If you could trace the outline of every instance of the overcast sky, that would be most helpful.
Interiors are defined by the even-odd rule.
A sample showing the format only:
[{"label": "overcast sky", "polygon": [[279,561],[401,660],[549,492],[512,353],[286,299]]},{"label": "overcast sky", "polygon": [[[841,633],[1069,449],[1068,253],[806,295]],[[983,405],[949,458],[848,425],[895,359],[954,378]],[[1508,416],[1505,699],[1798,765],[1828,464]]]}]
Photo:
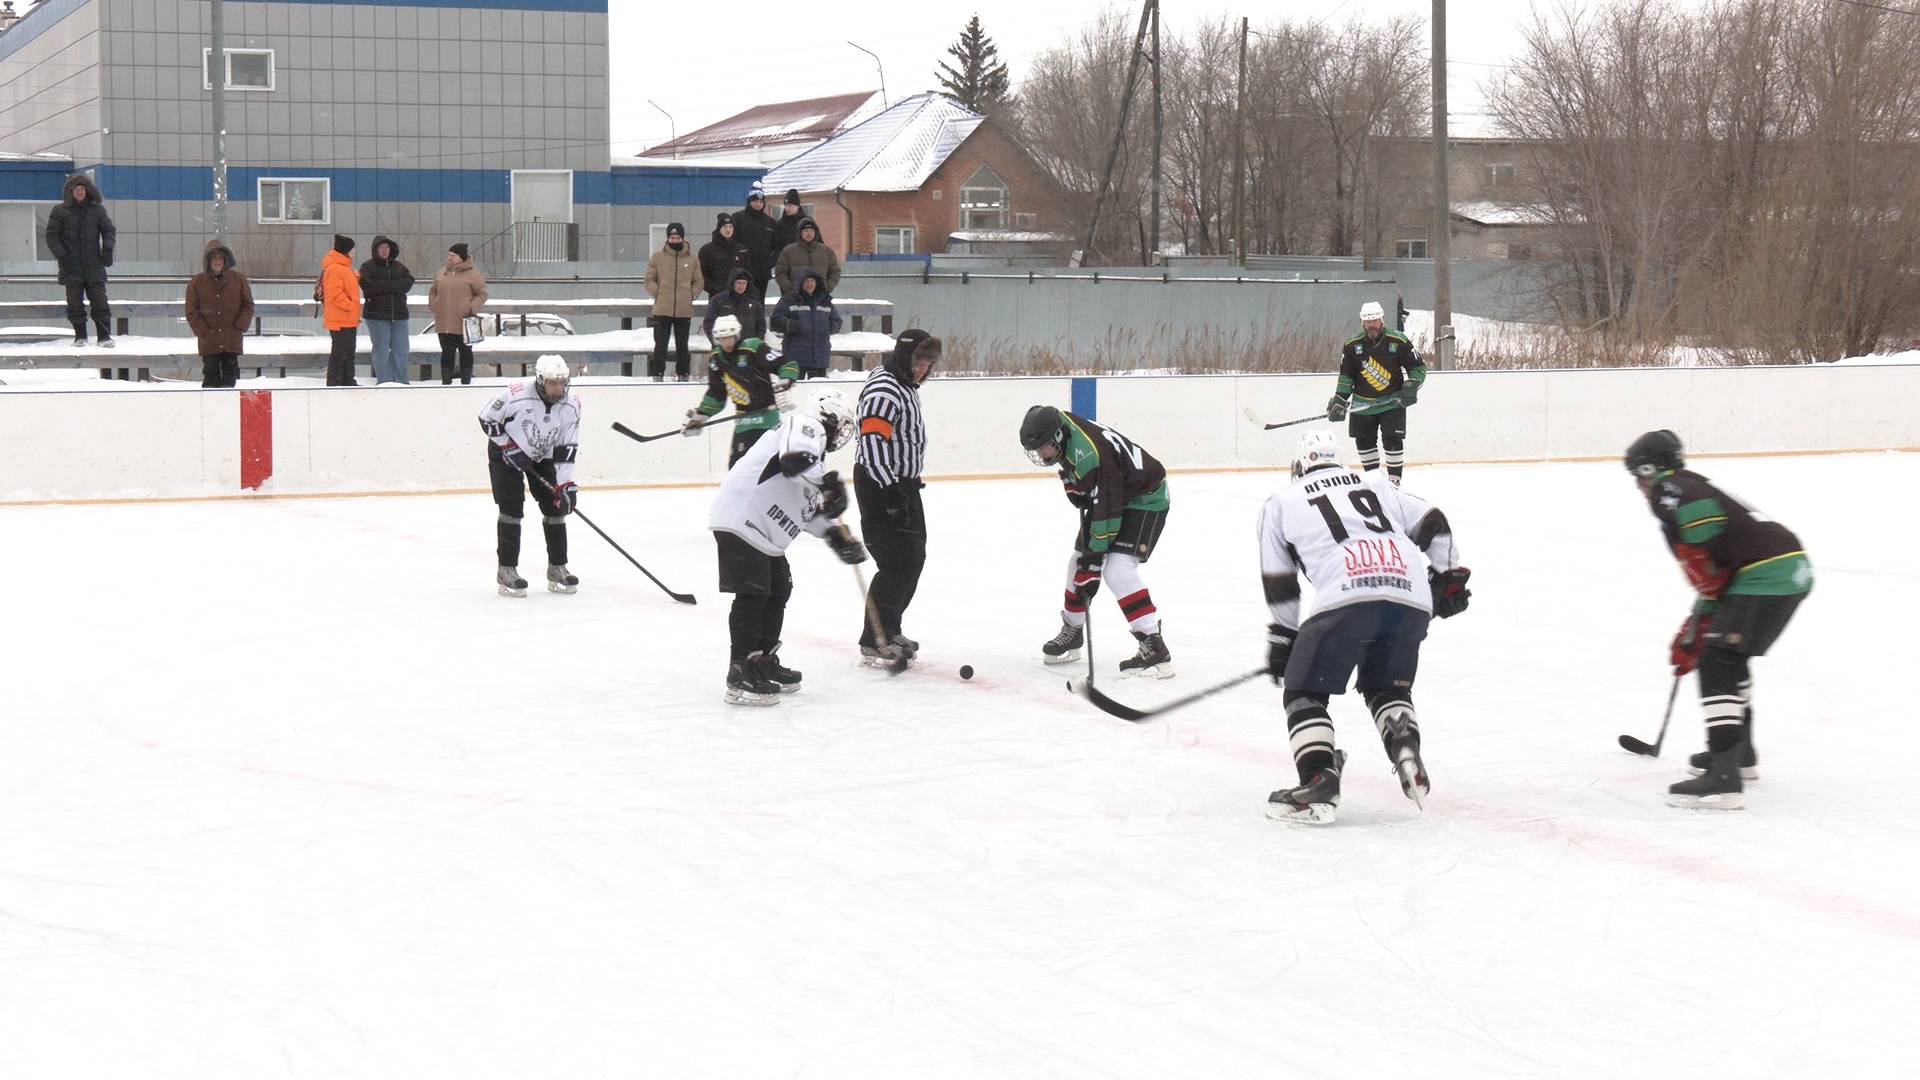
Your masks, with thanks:
[{"label": "overcast sky", "polygon": [[[880,77],[871,58],[848,45],[849,39],[881,55],[889,99],[935,87],[936,64],[975,11],[1011,69],[1016,87],[1033,57],[1063,42],[1071,31],[1108,11],[1123,11],[1130,23],[1137,18],[1140,4],[1092,0],[985,0],[955,5],[897,0],[836,0],[810,4],[784,0],[762,5],[611,0],[610,37],[613,153],[628,156],[669,137],[669,120],[649,104],[649,99],[672,115],[677,132],[686,133],[757,104],[879,88]],[[1453,0],[1449,7],[1450,88],[1456,131],[1476,126],[1481,105],[1476,86],[1518,47],[1521,25],[1530,20],[1531,0]],[[1266,0],[1235,7],[1163,2],[1163,33],[1214,16],[1249,17],[1255,30],[1270,22],[1324,11],[1334,20],[1430,14],[1433,0],[1319,0],[1312,4]],[[744,35],[761,35],[759,48],[743,47]]]}]

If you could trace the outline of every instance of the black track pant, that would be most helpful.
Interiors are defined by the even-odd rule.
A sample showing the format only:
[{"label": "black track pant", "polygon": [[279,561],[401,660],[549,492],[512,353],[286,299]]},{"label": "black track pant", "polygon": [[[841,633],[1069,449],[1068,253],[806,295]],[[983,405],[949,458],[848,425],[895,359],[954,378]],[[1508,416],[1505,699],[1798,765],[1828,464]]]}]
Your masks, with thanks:
[{"label": "black track pant", "polygon": [[792,591],[790,567],[786,556],[767,556],[733,533],[715,531],[718,559],[720,591],[734,593],[734,598],[729,617],[730,641],[730,661],[738,665],[757,652],[772,654],[778,651],[785,610]]},{"label": "black track pant", "polygon": [[499,511],[497,522],[497,551],[500,567],[518,567],[521,546],[521,528],[527,490],[531,489],[543,516],[543,532],[550,565],[565,565],[568,555],[568,541],[564,517],[552,501],[551,493],[558,482],[553,461],[536,462],[533,469],[545,480],[544,484],[529,480],[521,471],[506,463],[498,446],[489,442],[488,451],[489,474],[493,496]]},{"label": "black track pant", "polygon": [[[889,637],[900,635],[902,615],[913,599],[925,561],[927,534],[920,479],[903,480],[895,493],[904,509],[898,521],[887,513],[888,495],[861,464],[854,466],[854,490],[860,513],[861,533],[875,566],[869,592],[880,623]],[[876,646],[870,619],[863,618],[860,645]]]},{"label": "black track pant", "polygon": [[653,321],[654,348],[648,363],[648,375],[657,378],[664,376],[669,337],[673,339],[675,372],[677,377],[682,380],[688,379],[690,365],[688,342],[691,318],[665,318],[655,317]]},{"label": "black track pant", "polygon": [[239,353],[222,353],[203,356],[203,388],[231,388],[236,386],[239,369]]},{"label": "black track pant", "polygon": [[104,282],[95,284],[66,286],[67,317],[75,332],[76,337],[85,338],[88,315],[87,305],[91,305],[91,318],[95,325],[98,339],[103,340],[111,337],[111,311]]},{"label": "black track pant", "polygon": [[1407,412],[1404,407],[1370,415],[1353,415],[1349,417],[1349,431],[1359,451],[1363,468],[1369,470],[1378,469],[1381,460],[1380,447],[1384,442],[1386,466],[1391,477],[1401,477],[1404,465],[1404,443],[1407,430]]},{"label": "black track pant", "polygon": [[357,343],[357,326],[330,330],[331,344],[327,372],[327,386],[355,386],[355,351]]},{"label": "black track pant", "polygon": [[1777,640],[1806,594],[1779,596],[1733,595],[1721,599],[1704,632],[1698,666],[1699,688],[1710,751],[1721,752],[1751,740],[1752,700],[1749,658],[1764,655]]},{"label": "black track pant", "polygon": [[464,386],[471,383],[474,359],[472,346],[465,343],[463,333],[436,333],[441,349],[440,376],[443,385],[449,385],[456,376]]}]

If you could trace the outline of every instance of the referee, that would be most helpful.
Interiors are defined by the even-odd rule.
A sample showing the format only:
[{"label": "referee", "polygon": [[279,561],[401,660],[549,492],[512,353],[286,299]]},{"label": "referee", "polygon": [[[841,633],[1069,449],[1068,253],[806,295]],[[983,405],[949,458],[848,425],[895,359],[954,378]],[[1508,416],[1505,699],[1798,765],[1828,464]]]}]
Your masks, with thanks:
[{"label": "referee", "polygon": [[[911,659],[919,644],[901,634],[901,619],[915,592],[925,559],[927,529],[921,494],[926,437],[918,390],[942,354],[941,340],[916,328],[901,333],[887,362],[868,376],[859,398],[854,490],[861,517],[861,529],[876,568],[868,594],[875,618],[864,619],[859,641],[863,662],[871,666],[888,663],[902,654]],[[876,640],[873,622],[878,622],[888,640]]]}]

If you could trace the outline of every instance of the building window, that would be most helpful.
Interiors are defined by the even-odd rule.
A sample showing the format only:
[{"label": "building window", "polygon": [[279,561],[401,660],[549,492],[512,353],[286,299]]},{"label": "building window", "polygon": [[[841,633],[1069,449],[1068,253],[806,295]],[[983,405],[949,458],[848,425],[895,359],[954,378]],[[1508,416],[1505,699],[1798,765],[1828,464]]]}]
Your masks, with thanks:
[{"label": "building window", "polygon": [[331,221],[330,180],[323,178],[263,178],[258,180],[258,222],[264,224],[326,225]]},{"label": "building window", "polygon": [[1007,186],[990,168],[983,166],[961,187],[960,224],[961,229],[1003,229],[1007,226],[1010,200]]},{"label": "building window", "polygon": [[1015,228],[1032,229],[1037,227],[1037,214],[1032,212],[1018,212],[1013,215]]},{"label": "building window", "polygon": [[655,223],[649,225],[649,252],[656,252],[665,247],[668,223]]},{"label": "building window", "polygon": [[1421,227],[1402,226],[1398,231],[1395,243],[1395,258],[1406,259],[1422,259],[1428,257],[1428,229]]},{"label": "building window", "polygon": [[1488,190],[1500,190],[1512,188],[1517,180],[1516,166],[1507,163],[1486,165],[1487,184]]},{"label": "building window", "polygon": [[[274,51],[270,49],[224,49],[226,64],[226,89],[246,91],[273,91],[275,82],[275,66]],[[210,48],[203,48],[203,89],[211,91],[215,68]]]},{"label": "building window", "polygon": [[1506,246],[1506,258],[1510,260],[1525,261],[1533,259],[1533,246],[1529,244],[1511,243]]},{"label": "building window", "polygon": [[910,254],[915,252],[915,229],[910,227],[881,227],[876,229],[876,254]]}]

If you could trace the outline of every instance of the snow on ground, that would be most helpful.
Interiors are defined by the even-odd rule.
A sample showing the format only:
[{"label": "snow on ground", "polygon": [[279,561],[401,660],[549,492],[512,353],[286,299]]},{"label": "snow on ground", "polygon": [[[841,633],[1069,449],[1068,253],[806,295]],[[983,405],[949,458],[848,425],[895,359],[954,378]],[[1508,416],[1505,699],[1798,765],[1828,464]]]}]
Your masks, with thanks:
[{"label": "snow on ground", "polygon": [[[491,589],[494,507],[479,496],[0,508],[12,553],[9,706],[0,735],[0,1036],[11,1076],[223,1077],[1326,1077],[1892,1076],[1920,1054],[1907,1014],[1919,952],[1920,793],[1903,778],[1911,721],[1896,666],[1920,579],[1884,542],[1920,528],[1920,510],[1883,496],[1920,480],[1920,457],[1876,455],[1706,461],[1702,469],[1800,532],[1820,570],[1818,588],[1757,676],[1761,779],[1738,814],[1673,811],[1660,796],[1702,734],[1689,687],[1661,762],[1622,753],[1617,734],[1654,735],[1670,681],[1663,661],[1689,597],[1628,477],[1606,465],[1415,468],[1408,484],[1447,508],[1474,572],[1472,610],[1434,627],[1417,690],[1435,787],[1423,817],[1400,794],[1356,699],[1336,700],[1338,734],[1353,757],[1340,822],[1321,831],[1265,820],[1264,798],[1292,776],[1278,692],[1262,680],[1143,726],[1099,714],[1035,659],[1050,634],[1075,517],[1052,480],[934,483],[929,570],[906,627],[926,644],[922,666],[896,680],[852,662],[862,614],[851,573],[803,536],[783,658],[806,673],[805,691],[767,710],[721,704],[727,616],[703,519],[710,490],[587,491],[582,509],[698,607],[676,607],[584,526],[571,529],[579,595],[499,599]],[[1145,705],[1258,667],[1265,648],[1252,522],[1277,474],[1177,474],[1166,541],[1147,569],[1180,675],[1149,686],[1111,676],[1127,637],[1110,597],[1097,600],[1095,644],[1103,687]],[[1834,508],[1871,502],[1879,529],[1863,530]]]}]

